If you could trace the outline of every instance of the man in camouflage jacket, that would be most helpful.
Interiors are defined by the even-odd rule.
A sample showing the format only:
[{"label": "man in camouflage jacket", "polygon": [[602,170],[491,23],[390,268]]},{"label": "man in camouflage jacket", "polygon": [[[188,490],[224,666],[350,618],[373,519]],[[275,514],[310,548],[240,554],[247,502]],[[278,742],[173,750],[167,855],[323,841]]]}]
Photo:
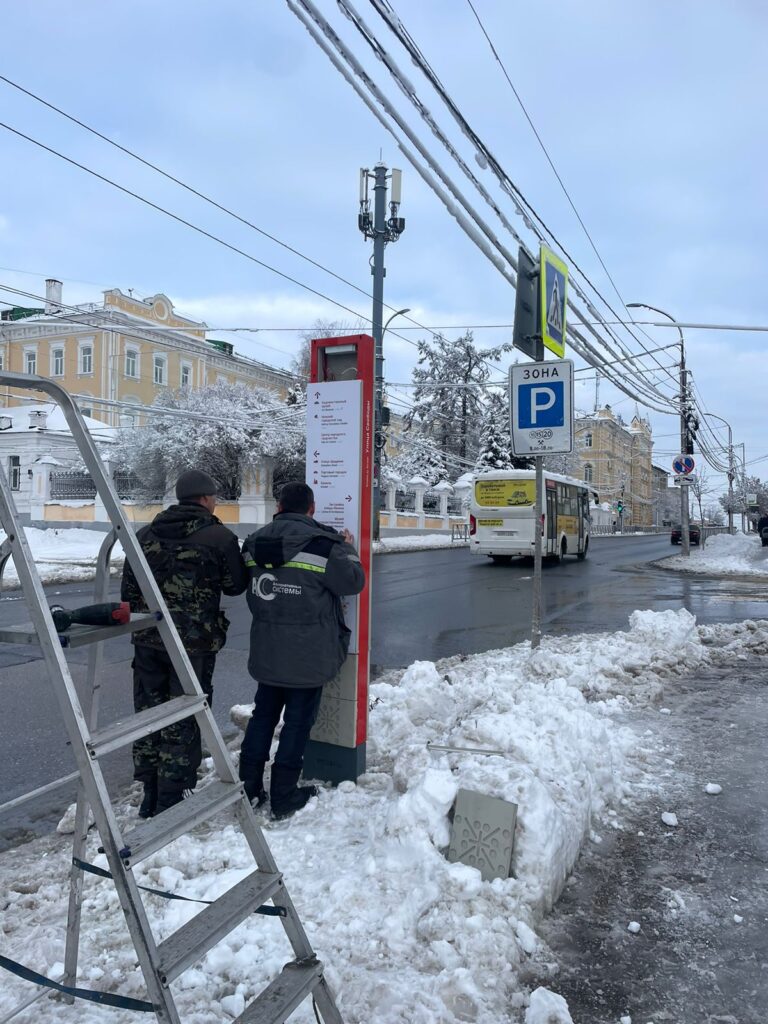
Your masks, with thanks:
[{"label": "man in camouflage jacket", "polygon": [[[181,474],[176,485],[177,504],[160,513],[136,534],[150,567],[159,586],[201,686],[211,702],[215,654],[225,645],[228,622],[220,607],[220,595],[241,595],[247,586],[248,576],[236,536],[214,515],[217,485],[209,475],[194,469]],[[202,757],[200,733],[194,718],[187,718],[136,742],[133,747],[134,777],[145,785],[139,815],[148,818],[182,800],[185,791],[193,789]],[[150,629],[134,634],[134,711],[141,712],[182,694],[181,685],[157,629]],[[133,613],[147,610],[132,568],[126,559],[120,597],[129,602]]]}]

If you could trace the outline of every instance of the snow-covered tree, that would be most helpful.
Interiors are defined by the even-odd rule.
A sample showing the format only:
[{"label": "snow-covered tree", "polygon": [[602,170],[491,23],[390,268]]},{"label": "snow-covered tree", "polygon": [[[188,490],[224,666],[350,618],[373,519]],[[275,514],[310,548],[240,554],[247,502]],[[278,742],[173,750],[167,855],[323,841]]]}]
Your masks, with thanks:
[{"label": "snow-covered tree", "polygon": [[451,342],[440,334],[427,341],[420,341],[418,363],[413,372],[413,380],[415,384],[413,407],[406,420],[407,430],[419,429],[430,437],[444,453],[457,456],[462,461],[473,459],[477,452],[483,409],[483,385],[488,381],[490,374],[488,362],[497,361],[503,352],[512,348],[508,345],[485,349],[477,349],[471,331]]},{"label": "snow-covered tree", "polygon": [[[118,466],[130,470],[140,482],[139,499],[149,501],[165,493],[166,489],[181,472],[192,467],[206,471],[220,483],[222,497],[233,499],[239,497],[243,471],[257,465],[265,455],[277,459],[276,475],[282,465],[300,462],[302,479],[305,445],[305,420],[301,405],[286,406],[273,392],[240,384],[218,382],[205,388],[168,391],[157,396],[154,406],[176,414],[149,415],[146,425],[120,430],[112,454]],[[179,412],[200,413],[211,419],[199,419],[178,414]]]},{"label": "snow-covered tree", "polygon": [[406,486],[409,480],[415,477],[422,477],[427,480],[430,486],[455,474],[449,470],[443,453],[430,438],[424,435],[410,433],[403,438],[404,444],[402,452],[387,461],[385,475],[398,476]]},{"label": "snow-covered tree", "polygon": [[513,468],[508,407],[504,397],[497,392],[492,392],[488,396],[484,414],[478,454],[475,464],[475,471],[480,472],[490,470],[507,470]]}]

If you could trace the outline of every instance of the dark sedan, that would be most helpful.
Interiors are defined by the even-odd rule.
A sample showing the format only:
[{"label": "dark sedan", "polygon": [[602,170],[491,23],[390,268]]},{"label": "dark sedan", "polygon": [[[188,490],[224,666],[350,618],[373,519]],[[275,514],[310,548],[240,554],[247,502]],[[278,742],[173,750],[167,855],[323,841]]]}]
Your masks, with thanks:
[{"label": "dark sedan", "polygon": [[[700,526],[694,524],[689,524],[689,543],[699,545],[701,538]],[[681,544],[682,540],[682,528],[679,524],[672,527],[670,538],[672,544]]]}]

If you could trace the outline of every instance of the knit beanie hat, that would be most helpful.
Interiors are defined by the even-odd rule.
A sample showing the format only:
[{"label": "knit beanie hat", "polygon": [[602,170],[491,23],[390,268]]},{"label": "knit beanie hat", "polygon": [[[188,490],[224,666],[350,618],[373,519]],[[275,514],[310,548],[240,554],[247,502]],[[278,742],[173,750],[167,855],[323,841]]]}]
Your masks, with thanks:
[{"label": "knit beanie hat", "polygon": [[181,474],[176,483],[176,494],[177,500],[181,501],[185,499],[218,494],[219,486],[213,478],[203,471],[192,469]]}]

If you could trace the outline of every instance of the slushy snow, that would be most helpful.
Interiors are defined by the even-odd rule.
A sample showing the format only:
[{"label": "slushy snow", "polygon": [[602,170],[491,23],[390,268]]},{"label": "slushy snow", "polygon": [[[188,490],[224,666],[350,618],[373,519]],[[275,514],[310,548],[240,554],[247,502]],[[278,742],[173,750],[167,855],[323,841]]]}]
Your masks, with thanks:
[{"label": "slushy snow", "polygon": [[716,575],[729,575],[768,576],[768,548],[763,548],[760,539],[754,534],[737,533],[733,535],[725,534],[715,534],[706,540],[704,547],[692,546],[689,558],[679,555],[664,559],[661,564],[666,568],[689,572]]},{"label": "slushy snow", "polygon": [[[609,827],[621,827],[626,806],[659,786],[664,774],[656,741],[621,724],[621,712],[633,706],[654,707],[668,678],[741,651],[768,648],[768,623],[701,627],[683,610],[633,613],[627,633],[547,638],[534,653],[527,643],[481,655],[413,664],[406,671],[390,672],[372,684],[367,771],[357,782],[325,789],[291,820],[273,824],[262,816],[266,836],[308,934],[325,967],[346,1024],[565,1024],[572,1019],[556,988],[527,992],[528,961],[539,954],[538,924],[560,892],[586,839]],[[71,840],[54,835],[8,851],[0,859],[0,888],[4,895],[0,952],[45,975],[60,974],[63,961]],[[219,1024],[238,1014],[293,956],[278,919],[251,916],[172,985],[182,1019],[197,1024]],[[202,900],[213,900],[254,869],[250,849],[224,813],[134,867],[136,882]],[[114,888],[108,881],[85,876],[79,985],[144,998],[144,986]],[[483,882],[477,869],[446,860],[450,813],[459,786],[518,803],[512,878]],[[41,1024],[105,1024],[105,1009],[82,1001],[72,1006],[42,998],[32,1013]],[[145,907],[158,942],[200,911],[196,904],[145,896]],[[36,992],[29,983],[4,972],[0,986],[0,1018]],[[136,795],[115,809],[124,829],[136,822]],[[305,1001],[290,1019],[297,1024],[314,1024],[311,1003]],[[106,867],[93,831],[89,836],[86,859]],[[429,749],[427,744],[500,751],[491,755]],[[133,1012],[109,1009],[110,1023],[136,1024]],[[213,777],[207,761],[202,786]]]},{"label": "slushy snow", "polygon": [[467,548],[469,541],[460,540],[452,541],[450,534],[432,533],[426,533],[418,535],[392,536],[384,537],[373,543],[373,554],[382,554],[415,551],[444,548]]},{"label": "slushy snow", "polygon": [[678,819],[675,813],[671,812],[665,812],[661,814],[661,819],[664,824],[671,827],[674,827],[678,825]]}]

